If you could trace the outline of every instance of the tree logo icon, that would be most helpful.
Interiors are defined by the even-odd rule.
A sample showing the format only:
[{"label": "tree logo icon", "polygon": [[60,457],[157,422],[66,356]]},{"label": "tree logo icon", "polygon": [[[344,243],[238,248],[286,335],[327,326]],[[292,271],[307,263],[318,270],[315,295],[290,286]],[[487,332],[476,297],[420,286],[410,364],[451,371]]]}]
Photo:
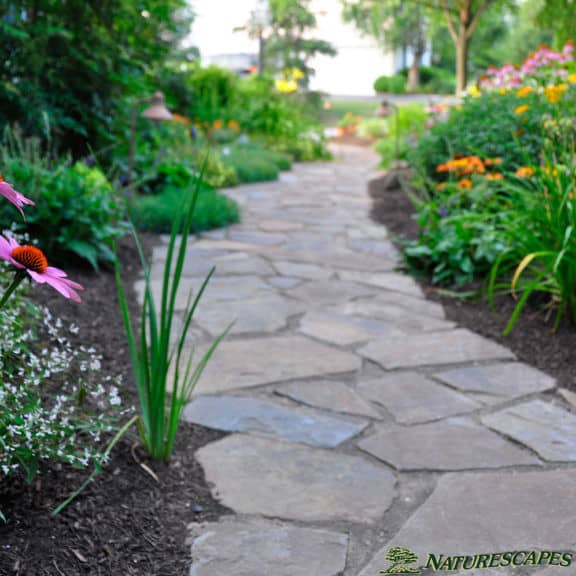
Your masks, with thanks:
[{"label": "tree logo icon", "polygon": [[392,564],[388,569],[380,571],[380,574],[419,574],[421,569],[408,566],[408,564],[413,564],[418,561],[418,556],[407,548],[401,547],[393,547],[388,550],[385,559]]}]

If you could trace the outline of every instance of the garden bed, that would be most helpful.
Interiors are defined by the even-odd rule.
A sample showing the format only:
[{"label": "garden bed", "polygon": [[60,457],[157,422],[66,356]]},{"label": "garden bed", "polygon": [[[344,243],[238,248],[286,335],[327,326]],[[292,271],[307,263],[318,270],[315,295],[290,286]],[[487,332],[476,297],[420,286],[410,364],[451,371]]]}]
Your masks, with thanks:
[{"label": "garden bed", "polygon": [[[503,331],[515,307],[515,301],[509,296],[496,297],[494,312],[490,310],[488,302],[485,298],[464,299],[445,296],[438,287],[432,285],[426,277],[416,277],[428,297],[441,303],[444,307],[448,318],[473,331],[496,341],[511,349],[520,360],[532,365],[557,378],[559,386],[576,391],[576,365],[573,359],[573,351],[576,347],[576,327],[564,322],[556,333],[552,333],[553,319],[533,302],[520,317],[513,331],[507,336],[503,336]],[[386,226],[395,238],[415,239],[418,233],[418,226],[413,217],[415,211],[410,200],[401,187],[397,186],[388,190],[386,185],[391,179],[386,175],[369,183],[369,192],[373,199],[372,219]],[[463,291],[477,291],[483,287],[481,281],[462,288]]]},{"label": "garden bed", "polygon": [[[133,437],[125,437],[112,452],[111,461],[84,493],[55,518],[50,513],[83,483],[90,471],[56,466],[45,466],[32,486],[14,478],[0,486],[0,508],[7,518],[7,524],[0,524],[0,574],[30,576],[89,576],[183,576],[188,574],[190,561],[186,527],[192,521],[214,520],[228,511],[212,499],[201,468],[194,458],[194,450],[224,435],[201,427],[182,424],[173,458],[169,466],[149,463]],[[116,284],[112,271],[88,272],[84,270],[69,270],[70,276],[86,287],[82,305],[73,305],[51,290],[38,288],[33,291],[35,301],[47,305],[55,318],[60,318],[64,324],[75,323],[79,328],[78,336],[72,337],[74,344],[95,347],[102,356],[102,374],[123,375],[126,384],[121,393],[125,403],[131,405],[136,402],[130,360],[116,294]],[[133,241],[124,238],[120,247],[125,286],[130,287],[139,275],[138,257]],[[153,235],[142,237],[147,250],[157,241]],[[143,462],[158,479],[141,466]],[[136,297],[128,299],[136,307]]]}]

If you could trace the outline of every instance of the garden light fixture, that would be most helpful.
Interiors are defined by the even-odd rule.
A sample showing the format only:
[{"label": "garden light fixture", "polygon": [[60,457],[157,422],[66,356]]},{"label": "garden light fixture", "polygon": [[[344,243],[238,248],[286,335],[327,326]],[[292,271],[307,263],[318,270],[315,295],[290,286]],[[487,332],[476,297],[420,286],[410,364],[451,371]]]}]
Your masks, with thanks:
[{"label": "garden light fixture", "polygon": [[141,114],[142,117],[158,122],[172,120],[172,115],[165,104],[165,98],[163,92],[157,91],[150,97],[143,98],[138,100],[133,104],[131,114],[130,148],[129,151],[129,162],[128,183],[132,184],[135,160],[136,136],[137,114],[138,110],[141,105],[146,103],[151,104]]}]

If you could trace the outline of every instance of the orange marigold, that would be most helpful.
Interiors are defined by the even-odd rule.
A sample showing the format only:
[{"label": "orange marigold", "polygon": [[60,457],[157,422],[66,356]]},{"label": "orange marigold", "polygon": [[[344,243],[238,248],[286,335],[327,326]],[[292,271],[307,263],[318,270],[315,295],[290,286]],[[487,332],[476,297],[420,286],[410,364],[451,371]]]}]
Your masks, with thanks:
[{"label": "orange marigold", "polygon": [[528,105],[521,105],[516,108],[514,112],[515,115],[520,115],[528,111],[529,107]]},{"label": "orange marigold", "polygon": [[525,166],[523,167],[519,167],[516,171],[515,175],[520,178],[528,178],[533,176],[535,172],[534,168],[533,168],[529,166]]},{"label": "orange marigold", "polygon": [[503,179],[503,175],[500,173],[489,173],[491,174],[487,174],[486,179],[490,181],[501,180]]},{"label": "orange marigold", "polygon": [[464,178],[466,179],[461,179],[458,184],[458,186],[462,189],[468,189],[472,188],[473,184],[471,180]]}]

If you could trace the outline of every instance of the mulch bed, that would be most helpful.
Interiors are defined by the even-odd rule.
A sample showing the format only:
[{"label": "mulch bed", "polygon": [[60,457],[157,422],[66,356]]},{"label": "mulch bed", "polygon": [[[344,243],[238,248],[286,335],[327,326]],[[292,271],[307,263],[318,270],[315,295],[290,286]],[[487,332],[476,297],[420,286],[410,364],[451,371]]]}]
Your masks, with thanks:
[{"label": "mulch bed", "polygon": [[[556,377],[560,386],[576,391],[576,362],[574,362],[574,350],[576,350],[576,327],[567,323],[563,324],[555,334],[552,330],[553,314],[551,319],[547,313],[534,304],[525,308],[513,331],[506,337],[502,333],[515,307],[515,301],[509,296],[502,296],[496,299],[494,313],[490,309],[487,300],[478,298],[464,300],[443,295],[440,290],[424,278],[416,278],[429,298],[439,302],[444,306],[448,318],[471,330],[496,341],[512,350],[520,360]],[[371,215],[374,220],[387,226],[393,237],[409,239],[417,238],[418,226],[413,217],[414,209],[410,200],[393,175],[387,174],[369,183],[369,193],[373,199],[372,211]],[[478,291],[483,287],[481,282],[464,287],[466,291]]]},{"label": "mulch bed", "polygon": [[[194,458],[194,450],[225,435],[218,432],[184,424],[181,429],[173,458],[169,465],[150,463],[132,438],[125,437],[114,449],[110,463],[81,496],[55,517],[50,513],[83,483],[90,472],[55,466],[43,468],[37,480],[32,486],[16,479],[0,484],[0,508],[9,521],[0,525],[0,576],[20,575],[25,576],[184,576],[189,574],[190,556],[186,527],[190,522],[214,520],[229,511],[212,499],[201,468]],[[102,374],[123,375],[126,384],[121,396],[130,406],[136,403],[129,356],[117,299],[115,279],[111,270],[103,270],[99,273],[80,269],[68,270],[70,277],[86,286],[81,306],[67,301],[45,286],[33,291],[35,300],[48,306],[55,317],[59,317],[65,322],[79,325],[78,344],[93,346],[102,356]],[[139,275],[138,257],[133,241],[124,239],[120,248],[126,288],[130,287]],[[142,238],[148,251],[156,240],[152,235]],[[159,483],[139,463],[144,462],[158,477]],[[132,294],[131,305],[136,308],[136,299]]]}]

